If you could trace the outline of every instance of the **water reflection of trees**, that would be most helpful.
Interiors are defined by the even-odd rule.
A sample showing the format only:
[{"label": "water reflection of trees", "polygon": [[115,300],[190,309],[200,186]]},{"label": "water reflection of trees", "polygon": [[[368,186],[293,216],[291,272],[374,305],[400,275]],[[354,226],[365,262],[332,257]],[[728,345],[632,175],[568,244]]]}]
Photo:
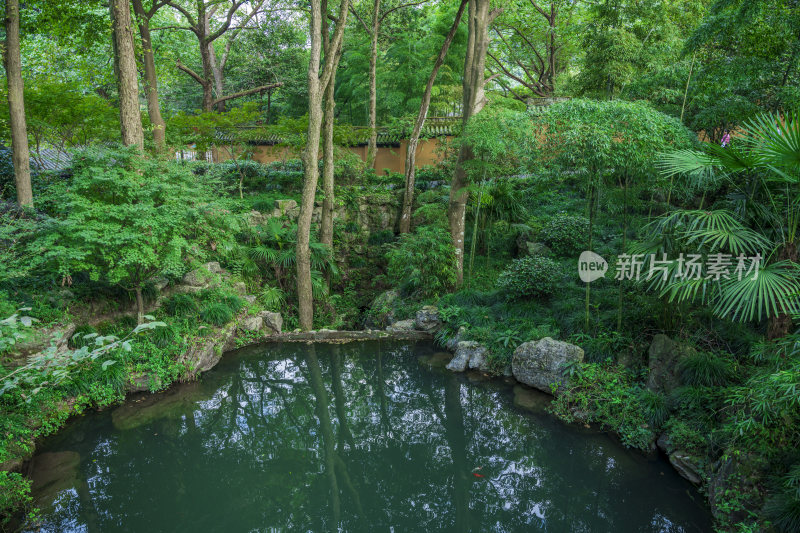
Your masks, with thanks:
[{"label": "water reflection of trees", "polygon": [[208,374],[187,400],[148,424],[95,441],[91,450],[92,472],[87,476],[100,529],[137,529],[136,525],[152,524],[150,513],[157,509],[159,527],[164,530],[242,531],[263,530],[269,527],[298,530],[437,530],[647,531],[657,523],[659,531],[682,531],[665,517],[674,516],[680,498],[656,494],[647,467],[636,458],[611,449],[606,439],[568,432],[547,416],[528,416],[508,407],[509,388],[495,384],[467,385],[461,376],[429,370],[414,363],[418,351],[411,345],[366,344],[287,346],[274,359],[244,355],[225,369]]}]

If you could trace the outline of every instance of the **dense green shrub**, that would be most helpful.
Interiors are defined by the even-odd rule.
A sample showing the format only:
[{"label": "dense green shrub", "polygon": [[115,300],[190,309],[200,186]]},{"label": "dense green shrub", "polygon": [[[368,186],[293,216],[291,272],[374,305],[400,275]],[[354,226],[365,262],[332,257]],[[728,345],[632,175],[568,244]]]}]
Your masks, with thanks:
[{"label": "dense green shrub", "polygon": [[156,347],[160,348],[166,348],[175,342],[176,338],[176,331],[170,326],[157,328],[151,332],[151,340]]},{"label": "dense green shrub", "polygon": [[372,232],[369,236],[367,241],[369,245],[378,246],[389,243],[393,242],[395,238],[394,232],[390,230],[380,230],[378,231]]},{"label": "dense green shrub", "polygon": [[195,298],[188,294],[176,294],[165,300],[163,305],[166,312],[172,316],[186,316],[199,312],[199,306]]},{"label": "dense green shrub", "polygon": [[395,286],[402,287],[404,291],[425,297],[442,295],[456,283],[456,255],[449,233],[444,228],[427,226],[421,226],[413,233],[403,234],[397,243],[390,248],[386,255],[388,262],[388,278]]},{"label": "dense green shrub", "polygon": [[577,419],[590,422],[598,422],[618,433],[623,443],[627,446],[637,448],[645,451],[649,450],[654,438],[654,433],[648,422],[645,409],[640,401],[641,389],[634,384],[634,377],[631,373],[619,366],[611,364],[605,365],[590,363],[578,365],[571,374],[568,387],[558,395],[552,405],[553,412],[561,418],[571,422]]},{"label": "dense green shrub", "polygon": [[34,245],[45,251],[42,255],[52,273],[62,279],[85,272],[91,280],[117,284],[129,290],[141,291],[149,279],[161,274],[179,275],[184,272],[186,258],[203,259],[209,250],[230,248],[241,220],[231,213],[232,205],[220,199],[221,184],[211,178],[194,176],[185,166],[142,156],[135,149],[87,151],[76,154],[73,160],[74,176],[58,207],[58,219],[51,230],[38,238]]},{"label": "dense green shrub", "polygon": [[680,361],[679,366],[682,382],[687,385],[692,386],[703,386],[707,387],[716,386],[723,386],[728,382],[732,375],[732,367],[729,361],[718,355],[708,352],[698,352],[689,355]]},{"label": "dense green shrub", "polygon": [[31,480],[24,478],[21,474],[4,471],[0,471],[0,508],[3,512],[3,517],[0,517],[0,529],[5,530],[4,526],[10,521],[12,512],[24,510],[31,504],[32,500],[30,493]]},{"label": "dense green shrub", "polygon": [[665,397],[648,389],[644,389],[640,394],[639,399],[643,407],[645,416],[652,427],[657,428],[661,427],[669,417],[669,406]]},{"label": "dense green shrub", "polygon": [[98,333],[96,329],[90,325],[82,325],[77,327],[68,341],[68,346],[74,349],[88,346],[94,342],[91,336]]},{"label": "dense green shrub", "polygon": [[580,216],[575,216],[562,213],[552,218],[544,225],[539,233],[539,238],[553,250],[558,256],[568,256],[573,254],[586,248],[588,242],[589,228],[589,221],[586,217]]},{"label": "dense green shrub", "polygon": [[509,267],[500,274],[497,281],[497,287],[511,299],[530,297],[544,297],[552,295],[555,291],[558,283],[563,276],[561,269],[558,263],[549,258],[538,256],[530,256],[513,260]]},{"label": "dense green shrub", "polygon": [[226,303],[218,302],[220,303],[213,303],[206,306],[201,312],[200,316],[204,321],[217,326],[222,326],[233,320],[234,313]]}]

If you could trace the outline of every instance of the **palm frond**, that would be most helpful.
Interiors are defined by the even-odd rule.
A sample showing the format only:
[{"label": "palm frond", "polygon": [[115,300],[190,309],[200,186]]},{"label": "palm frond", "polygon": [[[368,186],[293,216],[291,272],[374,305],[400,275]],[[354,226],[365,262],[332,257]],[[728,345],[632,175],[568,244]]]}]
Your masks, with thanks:
[{"label": "palm frond", "polygon": [[719,315],[740,321],[760,320],[764,317],[770,317],[782,314],[792,314],[800,312],[800,273],[797,266],[790,261],[781,261],[763,267],[756,276],[751,275],[738,279],[731,279],[723,284],[721,296],[715,308],[715,312]]},{"label": "palm frond", "polygon": [[[800,121],[788,114],[784,120],[767,112],[756,116],[744,124],[743,128],[745,133],[744,142],[758,158],[759,166],[796,169],[800,167]],[[793,181],[797,182],[798,176],[794,175]],[[782,175],[776,168],[772,169]]]}]

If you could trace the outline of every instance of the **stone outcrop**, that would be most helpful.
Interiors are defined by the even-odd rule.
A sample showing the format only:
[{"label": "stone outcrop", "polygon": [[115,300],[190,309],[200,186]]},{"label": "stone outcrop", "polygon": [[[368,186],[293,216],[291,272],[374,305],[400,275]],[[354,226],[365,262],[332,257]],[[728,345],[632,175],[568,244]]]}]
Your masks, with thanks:
[{"label": "stone outcrop", "polygon": [[702,469],[697,458],[683,452],[677,451],[672,453],[668,456],[670,463],[680,475],[695,485],[700,485],[703,480],[703,474]]},{"label": "stone outcrop", "polygon": [[647,387],[654,392],[669,393],[680,385],[679,374],[680,362],[689,355],[696,353],[693,347],[672,341],[667,335],[659,334],[653,338],[648,351],[648,361],[649,373]]},{"label": "stone outcrop", "polygon": [[378,295],[373,301],[370,306],[369,311],[365,319],[365,327],[370,328],[385,328],[394,322],[396,317],[396,311],[400,298],[397,290],[388,290]]},{"label": "stone outcrop", "polygon": [[256,333],[262,330],[263,324],[263,318],[259,316],[248,316],[239,321],[239,329],[244,332],[252,333]]},{"label": "stone outcrop", "polygon": [[431,333],[434,333],[442,328],[442,322],[439,316],[438,308],[435,306],[425,306],[416,312],[415,324],[417,329]]},{"label": "stone outcrop", "polygon": [[278,334],[282,333],[283,319],[280,313],[269,311],[262,311],[257,315],[262,321],[263,328],[267,334]]},{"label": "stone outcrop", "polygon": [[531,341],[521,344],[515,351],[512,358],[512,370],[514,378],[520,382],[548,393],[552,393],[551,384],[558,384],[559,388],[565,386],[567,380],[562,374],[562,370],[566,364],[583,362],[584,352],[580,347],[547,337],[537,341]]},{"label": "stone outcrop", "polygon": [[449,371],[462,372],[468,369],[476,369],[487,373],[489,369],[487,358],[488,352],[487,348],[475,341],[462,341],[457,344],[454,357],[446,367]]},{"label": "stone outcrop", "polygon": [[175,289],[176,292],[198,292],[205,289],[217,287],[221,285],[223,277],[228,277],[229,275],[216,260],[205,264],[185,274],[180,284]]},{"label": "stone outcrop", "polygon": [[186,381],[195,379],[199,374],[213,368],[220,360],[224,351],[234,348],[237,323],[234,321],[220,328],[213,328],[213,332],[207,336],[199,339],[183,354],[177,359],[187,367],[182,379]]},{"label": "stone outcrop", "polygon": [[407,319],[395,322],[386,328],[386,331],[391,332],[401,332],[416,331],[416,324],[414,319]]},{"label": "stone outcrop", "polygon": [[525,241],[523,246],[519,250],[519,256],[548,256],[552,253],[550,248],[543,243],[537,242]]},{"label": "stone outcrop", "polygon": [[447,340],[445,347],[450,351],[454,353],[458,345],[458,343],[462,341],[466,333],[466,330],[462,325],[454,336]]},{"label": "stone outcrop", "polygon": [[[387,191],[387,193],[378,193],[366,194],[358,198],[358,205],[353,208],[337,207],[334,211],[333,216],[335,220],[343,222],[351,222],[357,224],[362,231],[367,232],[394,229],[399,216],[401,200],[400,191],[394,192]],[[275,200],[273,209],[267,212],[251,211],[248,217],[248,224],[254,226],[264,224],[268,218],[284,217],[294,220],[299,216],[300,208],[296,200],[292,199]],[[322,209],[322,202],[316,202],[312,214],[312,221],[316,223],[320,221]]]},{"label": "stone outcrop", "polygon": [[44,351],[54,345],[57,353],[62,353],[68,349],[68,342],[75,332],[76,328],[75,324],[70,323],[65,325],[61,324],[41,329],[36,329],[32,333],[16,344],[11,352],[12,363],[24,364],[28,356]]}]

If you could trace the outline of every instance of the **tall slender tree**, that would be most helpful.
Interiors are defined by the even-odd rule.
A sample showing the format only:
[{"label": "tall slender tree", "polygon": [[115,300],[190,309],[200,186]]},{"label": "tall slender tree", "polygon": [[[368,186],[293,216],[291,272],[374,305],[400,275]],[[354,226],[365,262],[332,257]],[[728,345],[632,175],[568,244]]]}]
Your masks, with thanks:
[{"label": "tall slender tree", "polygon": [[166,0],[153,0],[147,10],[143,4],[143,0],[132,0],[133,7],[140,35],[142,47],[142,61],[144,68],[144,90],[147,101],[149,118],[153,128],[152,133],[157,152],[163,152],[165,145],[165,132],[166,124],[162,116],[159,101],[157,75],[150,28],[150,21],[159,9],[167,4]]},{"label": "tall slender tree", "polygon": [[[233,98],[266,91],[281,84],[272,84],[253,88],[230,95],[224,95],[224,69],[233,43],[240,33],[260,10],[265,0],[247,3],[247,0],[232,0],[218,27],[212,28],[212,22],[222,3],[218,0],[197,0],[193,12],[177,1],[171,0],[166,3],[180,12],[187,21],[188,26],[168,26],[163,29],[177,29],[191,31],[198,40],[202,69],[202,73],[197,73],[179,60],[176,67],[187,74],[202,87],[202,110],[209,113],[215,106],[218,111],[224,111],[225,102]],[[218,59],[213,44],[226,33],[227,39],[222,57]],[[250,11],[234,24],[234,18],[245,3],[250,6]]]},{"label": "tall slender tree", "polygon": [[5,11],[5,27],[6,31],[5,54],[5,64],[8,86],[8,96],[12,149],[12,155],[18,204],[25,206],[33,206],[33,200],[31,183],[29,153],[24,101],[24,86],[21,71],[20,30],[20,23],[19,0],[6,0]]},{"label": "tall slender tree", "polygon": [[[487,52],[489,43],[488,27],[502,9],[489,10],[490,0],[469,0],[468,26],[469,32],[464,67],[463,86],[462,121],[465,126],[470,118],[480,112],[486,104],[485,85],[490,80],[485,77]],[[461,285],[463,281],[463,261],[466,205],[468,197],[468,180],[465,164],[474,157],[471,147],[463,142],[460,147],[455,170],[452,178],[448,211],[448,221],[452,240],[456,250],[457,268],[457,284]]]},{"label": "tall slender tree", "polygon": [[129,146],[134,145],[143,151],[144,143],[144,137],[140,113],[138,84],[131,16],[129,0],[110,0],[109,4],[113,30],[113,37],[115,61],[115,66],[119,96],[119,107],[122,141],[124,145]]},{"label": "tall slender tree", "polygon": [[369,78],[369,127],[370,135],[368,141],[366,164],[368,168],[373,168],[377,153],[377,66],[380,28],[385,19],[392,13],[402,8],[424,4],[426,0],[398,4],[382,13],[382,0],[373,0],[371,23],[367,24],[364,18],[360,17],[357,11],[351,5],[351,10],[370,38]]},{"label": "tall slender tree", "polygon": [[[310,235],[311,223],[319,174],[318,162],[323,110],[322,106],[324,93],[332,78],[336,54],[329,54],[320,69],[323,37],[322,26],[322,17],[328,17],[327,8],[323,10],[323,0],[310,0],[310,43],[308,77],[309,120],[305,148],[302,157],[304,165],[304,181],[300,212],[298,218],[296,253],[297,286],[300,329],[309,330],[313,327],[313,304],[310,257]],[[330,42],[331,49],[336,50],[341,46],[349,8],[349,0],[341,0],[340,7],[333,35]]]},{"label": "tall slender tree", "polygon": [[335,110],[335,78],[343,48],[341,44],[337,50],[332,49],[329,29],[327,19],[323,19],[323,49],[326,58],[329,54],[335,54],[330,81],[325,90],[324,98],[323,139],[323,199],[321,217],[319,241],[327,246],[329,250],[333,252],[333,218],[335,194],[334,187],[334,132]]},{"label": "tall slender tree", "polygon": [[416,153],[422,129],[424,125],[430,105],[432,90],[439,70],[456,33],[468,0],[462,0],[453,23],[436,59],[426,85],[413,131],[407,145],[405,163],[405,189],[399,225],[400,234],[410,232],[411,214],[414,198]]}]

